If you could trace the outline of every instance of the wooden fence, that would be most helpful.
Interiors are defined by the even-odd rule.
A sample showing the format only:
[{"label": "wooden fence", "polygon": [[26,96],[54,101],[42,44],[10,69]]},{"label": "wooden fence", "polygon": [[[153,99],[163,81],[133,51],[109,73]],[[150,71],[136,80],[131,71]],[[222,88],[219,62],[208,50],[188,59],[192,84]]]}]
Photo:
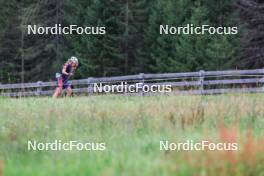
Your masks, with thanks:
[{"label": "wooden fence", "polygon": [[[264,69],[258,69],[256,70],[239,70],[217,71],[202,71],[196,72],[176,73],[154,74],[142,74],[125,76],[111,77],[93,78],[91,77],[86,79],[69,81],[73,88],[73,92],[76,94],[86,94],[90,95],[97,94],[94,90],[95,84],[110,85],[117,85],[125,81],[128,85],[132,85],[138,83],[149,86],[154,85],[164,86],[165,85],[170,85],[174,90],[170,93],[177,94],[210,94],[233,93],[257,93],[264,92],[263,84],[264,82]],[[0,84],[0,96],[18,97],[23,96],[51,96],[56,86],[56,82],[42,82],[40,81],[35,83],[4,84]],[[152,92],[138,92],[136,93],[124,93],[121,95],[152,95]]]}]

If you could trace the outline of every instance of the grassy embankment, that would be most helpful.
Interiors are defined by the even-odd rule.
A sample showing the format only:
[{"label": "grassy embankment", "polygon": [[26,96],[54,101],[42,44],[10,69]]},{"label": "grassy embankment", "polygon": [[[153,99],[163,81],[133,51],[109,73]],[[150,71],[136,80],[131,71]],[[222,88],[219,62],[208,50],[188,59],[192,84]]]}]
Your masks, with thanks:
[{"label": "grassy embankment", "polygon": [[[71,175],[81,176],[112,175],[145,175],[149,176],[162,175],[264,175],[264,95],[242,95],[200,96],[143,97],[121,97],[115,96],[87,97],[55,100],[47,98],[8,99],[4,98],[0,99],[0,175],[11,176],[41,176],[54,175],[58,176]],[[107,147],[106,151],[27,151],[27,140],[35,140],[41,142],[51,142],[55,139],[65,141],[75,140],[83,142],[105,142]],[[167,140],[171,142],[184,142],[189,139],[198,142],[205,140],[209,140],[213,142],[238,142],[240,147],[238,151],[177,151],[159,151],[160,140]]]}]

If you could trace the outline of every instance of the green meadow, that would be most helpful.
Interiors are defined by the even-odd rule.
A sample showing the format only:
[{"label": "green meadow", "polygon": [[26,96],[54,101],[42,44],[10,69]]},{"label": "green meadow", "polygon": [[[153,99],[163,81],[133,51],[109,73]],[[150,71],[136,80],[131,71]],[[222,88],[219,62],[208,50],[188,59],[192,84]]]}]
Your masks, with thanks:
[{"label": "green meadow", "polygon": [[[264,175],[264,95],[260,94],[230,94],[215,96],[182,96],[133,97],[119,96],[106,96],[63,98],[55,100],[50,98],[24,98],[18,99],[0,98],[0,176],[45,176],[49,175],[64,176],[117,176],[121,175],[128,176],[144,175],[149,176],[167,176],[172,175],[183,176],[193,175],[197,176],[224,175],[240,176],[255,175]],[[80,151],[76,150],[68,151],[37,150],[39,151],[28,150],[28,141],[51,142],[58,140],[64,142],[71,141],[105,143],[106,149],[102,151]],[[197,142],[207,140],[216,143],[220,142],[225,143],[229,142],[238,143],[238,151],[212,151],[208,150],[196,151],[160,150],[160,141],[168,141],[172,143],[180,143],[189,140]]]}]

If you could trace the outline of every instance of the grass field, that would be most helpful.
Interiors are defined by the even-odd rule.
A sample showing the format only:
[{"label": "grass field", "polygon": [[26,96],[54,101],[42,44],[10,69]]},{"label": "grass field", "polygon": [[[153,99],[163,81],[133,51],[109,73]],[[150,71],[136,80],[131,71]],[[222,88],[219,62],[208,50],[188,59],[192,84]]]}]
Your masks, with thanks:
[{"label": "grass field", "polygon": [[[264,176],[264,95],[260,94],[253,95],[191,96],[128,97],[116,96],[86,97],[54,100],[49,98],[36,98],[16,99],[0,98],[0,176],[56,176],[85,176],[110,175],[116,176],[120,175],[129,176],[144,175],[148,176],[171,175],[199,175],[203,176],[220,175],[245,176],[249,175]],[[57,140],[66,141],[74,140],[81,141],[105,142],[107,149],[103,151],[28,151],[27,144],[28,140],[47,142]],[[215,142],[239,142],[239,151],[160,151],[160,140],[167,140],[171,142],[183,142],[187,140],[198,142],[202,140],[209,140]]]}]

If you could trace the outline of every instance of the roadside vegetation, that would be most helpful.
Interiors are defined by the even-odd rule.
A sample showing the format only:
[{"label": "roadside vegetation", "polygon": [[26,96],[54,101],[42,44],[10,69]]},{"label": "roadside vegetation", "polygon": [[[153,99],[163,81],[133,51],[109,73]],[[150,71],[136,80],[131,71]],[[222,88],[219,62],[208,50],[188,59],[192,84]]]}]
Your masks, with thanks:
[{"label": "roadside vegetation", "polygon": [[[51,98],[30,98],[16,99],[0,98],[0,175],[13,176],[42,176],[51,175],[62,176],[74,174],[80,176],[95,175],[126,175],[130,176],[141,175],[153,176],[157,175],[231,175],[235,176],[256,175],[264,175],[264,108],[263,95],[259,94],[253,95],[240,95],[203,96],[169,96],[147,97],[105,96],[51,100]],[[82,142],[105,142],[107,150],[103,151],[28,151],[27,146],[28,140],[43,142],[51,142],[55,140],[68,141],[74,140]],[[215,142],[237,142],[239,146],[239,151],[160,151],[160,140],[167,140],[174,143],[190,140],[197,142],[204,140]]]}]

